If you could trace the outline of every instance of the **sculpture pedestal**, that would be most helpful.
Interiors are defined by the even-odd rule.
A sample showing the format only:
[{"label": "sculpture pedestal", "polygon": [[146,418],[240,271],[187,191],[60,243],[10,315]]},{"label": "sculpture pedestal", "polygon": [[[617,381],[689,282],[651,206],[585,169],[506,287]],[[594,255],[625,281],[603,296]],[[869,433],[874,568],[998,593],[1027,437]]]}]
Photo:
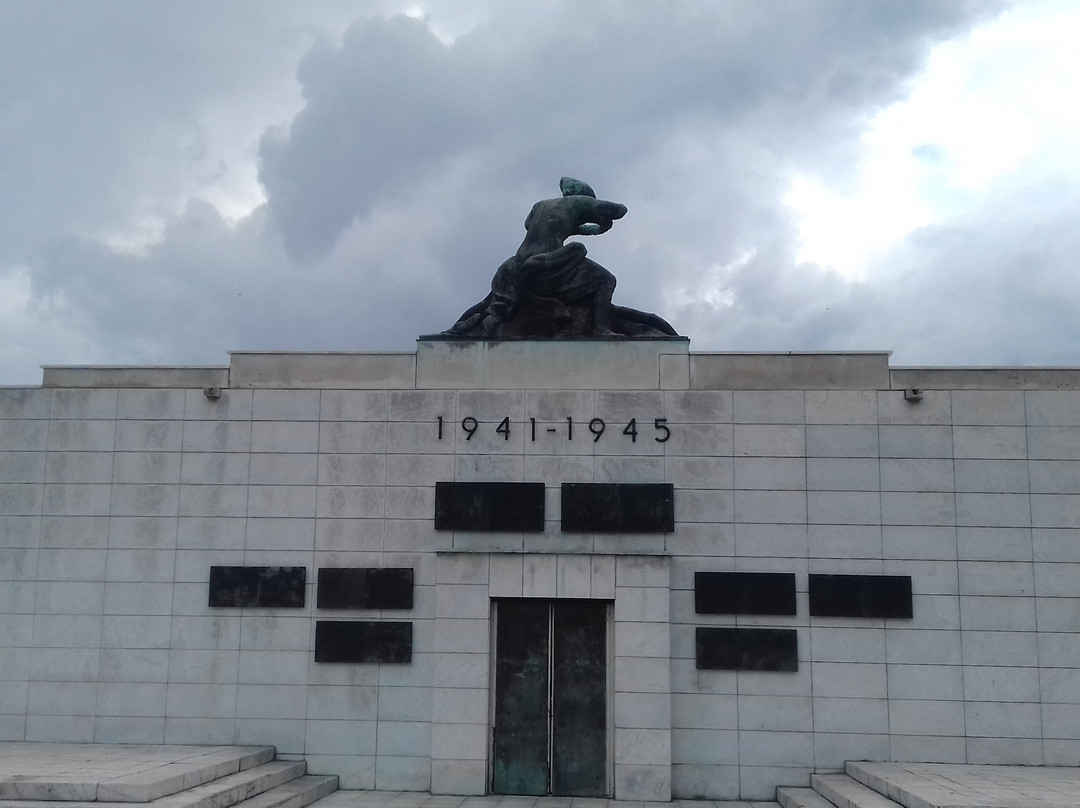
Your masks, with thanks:
[{"label": "sculpture pedestal", "polygon": [[422,339],[417,342],[416,388],[421,389],[596,389],[647,390],[667,388],[686,389],[689,384],[689,339],[682,337],[636,340],[603,339],[550,341]]}]

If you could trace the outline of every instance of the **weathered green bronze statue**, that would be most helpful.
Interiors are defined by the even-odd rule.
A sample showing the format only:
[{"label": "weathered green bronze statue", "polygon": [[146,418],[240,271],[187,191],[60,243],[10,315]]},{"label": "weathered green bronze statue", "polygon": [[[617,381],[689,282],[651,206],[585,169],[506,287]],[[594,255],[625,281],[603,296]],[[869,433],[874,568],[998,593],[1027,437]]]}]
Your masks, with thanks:
[{"label": "weathered green bronze statue", "polygon": [[536,202],[525,221],[526,236],[514,256],[505,261],[495,273],[488,296],[465,312],[456,324],[439,336],[450,337],[507,339],[677,336],[671,326],[659,316],[611,304],[617,279],[603,267],[586,257],[587,249],[579,242],[564,243],[568,237],[603,234],[628,211],[623,204],[596,199],[591,186],[566,176],[559,182],[563,197]]}]

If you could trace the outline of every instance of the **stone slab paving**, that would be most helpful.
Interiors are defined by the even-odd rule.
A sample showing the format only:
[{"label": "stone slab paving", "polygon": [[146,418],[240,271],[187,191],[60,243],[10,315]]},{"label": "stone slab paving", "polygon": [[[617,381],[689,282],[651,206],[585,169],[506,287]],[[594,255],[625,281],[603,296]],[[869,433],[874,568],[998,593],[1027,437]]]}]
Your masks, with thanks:
[{"label": "stone slab paving", "polygon": [[598,798],[500,796],[449,796],[410,792],[360,791],[337,791],[311,805],[321,808],[779,808],[778,803],[770,801],[731,801],[675,800],[667,802],[620,801]]},{"label": "stone slab paving", "polygon": [[1048,767],[1026,766],[848,762],[847,774],[904,805],[913,808],[1055,808],[1080,806],[1080,767]]}]

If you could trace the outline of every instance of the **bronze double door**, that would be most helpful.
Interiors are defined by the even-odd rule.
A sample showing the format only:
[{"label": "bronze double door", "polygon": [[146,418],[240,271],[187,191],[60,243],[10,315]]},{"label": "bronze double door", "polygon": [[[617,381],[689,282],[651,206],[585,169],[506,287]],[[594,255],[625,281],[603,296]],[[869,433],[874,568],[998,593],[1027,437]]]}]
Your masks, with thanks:
[{"label": "bronze double door", "polygon": [[495,602],[495,670],[493,752],[491,792],[501,794],[580,796],[604,796],[608,794],[607,734],[607,643],[608,605],[605,601],[510,599]]}]

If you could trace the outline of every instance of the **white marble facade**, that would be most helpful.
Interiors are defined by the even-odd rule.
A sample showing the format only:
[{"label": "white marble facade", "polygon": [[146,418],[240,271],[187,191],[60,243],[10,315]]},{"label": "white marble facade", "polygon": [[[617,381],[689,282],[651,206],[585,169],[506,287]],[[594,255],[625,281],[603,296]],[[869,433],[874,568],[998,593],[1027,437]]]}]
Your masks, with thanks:
[{"label": "white marble facade", "polygon": [[[612,602],[609,765],[613,796],[626,800],[772,798],[776,785],[800,785],[849,759],[1076,765],[1080,743],[1080,371],[889,369],[886,354],[690,354],[684,341],[651,343],[419,343],[417,354],[234,354],[229,368],[47,369],[40,388],[0,388],[0,740],[142,743],[274,744],[283,757],[305,757],[312,772],[339,773],[343,787],[483,794],[490,775],[491,599],[504,597],[587,598]],[[413,622],[413,656],[410,664],[317,664],[313,658],[315,620],[329,617],[315,606],[316,571],[332,567],[412,567],[416,585],[413,611],[343,615]],[[667,534],[567,534],[560,531],[559,485],[568,482],[663,482],[675,485],[675,531]],[[547,495],[543,533],[453,533],[433,529],[435,481],[543,481]],[[810,617],[807,576],[816,572],[911,575],[913,620]],[[798,672],[697,670],[693,635],[697,626],[782,627],[798,630]],[[796,616],[695,615],[695,571],[794,572]],[[304,566],[309,589],[304,608],[224,609],[207,606],[208,573],[212,565]],[[598,440],[587,428],[592,418],[605,421]],[[622,431],[632,418],[640,429],[636,441]],[[671,430],[661,444],[656,418]],[[460,424],[477,419],[471,440]]]}]

